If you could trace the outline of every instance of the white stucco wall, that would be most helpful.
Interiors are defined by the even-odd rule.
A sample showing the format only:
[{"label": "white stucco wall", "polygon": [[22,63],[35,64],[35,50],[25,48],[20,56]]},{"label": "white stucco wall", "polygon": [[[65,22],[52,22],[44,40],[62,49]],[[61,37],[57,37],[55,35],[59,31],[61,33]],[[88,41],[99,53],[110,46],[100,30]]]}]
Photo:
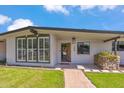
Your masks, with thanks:
[{"label": "white stucco wall", "polygon": [[57,64],[57,53],[56,55],[57,51],[57,41],[56,36],[52,35],[51,36],[51,47],[50,45],[51,49],[51,60],[54,66],[55,65]]},{"label": "white stucco wall", "polygon": [[120,64],[123,65],[124,65],[124,51],[119,51],[117,52],[120,57]]},{"label": "white stucco wall", "polygon": [[28,33],[22,33],[15,35],[15,34],[11,36],[7,37],[6,42],[6,54],[7,64],[10,65],[15,65],[30,66],[40,66],[49,67],[53,67],[57,61],[56,60],[56,53],[55,55],[56,51],[56,44],[55,40],[56,40],[52,34],[50,34],[50,63],[41,63],[35,62],[33,63],[29,62],[31,63],[27,62],[16,62],[16,46],[15,48],[16,44],[15,46],[16,42],[15,44],[16,37],[20,36],[29,35],[31,34]]},{"label": "white stucco wall", "polygon": [[[101,41],[95,40],[97,41],[93,40],[85,40],[81,39],[79,41],[77,37],[77,40],[75,44],[72,44],[72,40],[58,40],[57,47],[58,45],[57,50],[57,55],[58,53],[57,58],[58,63],[61,63],[61,43],[66,42],[70,42],[71,44],[71,63],[80,64],[93,64],[94,60],[94,55],[100,52],[101,51],[110,51],[111,53],[112,45],[111,47],[111,42],[103,43],[105,42]],[[90,54],[77,54],[77,42],[88,42],[86,41],[90,42]]]},{"label": "white stucco wall", "polygon": [[[50,34],[50,63],[36,63],[20,62],[16,62],[16,53],[15,49],[16,51],[15,43],[16,37],[21,36],[28,35],[32,34],[28,32],[23,33],[21,32],[22,33],[17,33],[7,37],[6,42],[6,54],[7,64],[10,65],[15,65],[32,66],[41,66],[52,67],[56,64],[61,62],[61,43],[64,42],[70,42],[71,44],[71,63],[80,64],[93,64],[94,60],[94,55],[99,52],[102,51],[107,51],[105,50],[112,52],[112,42],[110,42],[104,43],[103,41],[95,40],[88,40],[80,39],[76,38],[76,42],[82,42],[89,41],[90,43],[90,54],[86,54],[78,55],[77,52],[77,44],[72,44],[72,40],[70,39],[62,38],[64,39],[58,39],[56,35],[51,33]],[[120,54],[121,60],[121,64],[124,64],[124,59],[123,54],[124,56],[124,52],[118,52],[119,56]],[[48,32],[47,34],[49,34]],[[42,33],[43,35],[43,32]]]}]

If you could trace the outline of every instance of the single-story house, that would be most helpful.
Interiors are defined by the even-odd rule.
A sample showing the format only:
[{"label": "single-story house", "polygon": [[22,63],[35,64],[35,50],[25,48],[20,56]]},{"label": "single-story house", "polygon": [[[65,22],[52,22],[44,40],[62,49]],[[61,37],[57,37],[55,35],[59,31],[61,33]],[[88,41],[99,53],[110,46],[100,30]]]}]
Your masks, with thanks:
[{"label": "single-story house", "polygon": [[6,64],[8,65],[12,65],[31,66],[38,66],[53,67],[57,64],[60,63],[79,64],[93,64],[94,60],[94,55],[102,51],[108,51],[113,53],[116,49],[118,51],[117,52],[120,57],[120,64],[124,66],[124,37],[123,39],[124,32],[122,31],[108,31],[98,30],[78,29],[66,28],[46,27],[40,27],[28,26],[30,27],[26,27],[19,29],[15,30],[6,32],[0,34],[0,60],[5,60],[6,58]]}]

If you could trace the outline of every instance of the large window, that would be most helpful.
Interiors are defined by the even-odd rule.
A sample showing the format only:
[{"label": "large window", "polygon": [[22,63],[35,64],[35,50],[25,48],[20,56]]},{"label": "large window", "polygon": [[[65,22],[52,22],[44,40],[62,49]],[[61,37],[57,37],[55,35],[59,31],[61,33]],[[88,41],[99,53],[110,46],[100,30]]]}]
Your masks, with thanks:
[{"label": "large window", "polygon": [[37,41],[36,37],[29,37],[31,38],[27,38],[27,60],[30,61],[36,62],[37,60]]},{"label": "large window", "polygon": [[17,52],[16,50],[17,54],[17,61],[37,62],[50,62],[50,40],[48,35],[45,36],[33,37],[17,38],[16,43],[17,43],[16,47],[17,45]]},{"label": "large window", "polygon": [[50,47],[49,42],[49,37],[39,37],[38,40],[38,61],[43,62],[49,62],[50,58],[50,54],[48,53],[50,52],[49,49],[49,45]]},{"label": "large window", "polygon": [[[117,41],[117,51],[124,51],[124,41]],[[115,50],[114,41],[112,44],[112,50],[114,51]]]},{"label": "large window", "polygon": [[17,38],[17,60],[20,61],[26,61],[26,38]]},{"label": "large window", "polygon": [[89,54],[90,52],[90,43],[88,42],[77,42],[77,54]]}]

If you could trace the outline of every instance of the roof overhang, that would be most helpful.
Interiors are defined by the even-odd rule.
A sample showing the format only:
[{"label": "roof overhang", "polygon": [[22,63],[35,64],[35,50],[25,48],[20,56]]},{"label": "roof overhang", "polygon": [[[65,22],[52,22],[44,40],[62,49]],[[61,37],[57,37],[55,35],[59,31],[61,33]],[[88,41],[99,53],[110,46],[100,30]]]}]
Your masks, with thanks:
[{"label": "roof overhang", "polygon": [[124,33],[123,31],[110,31],[98,30],[94,30],[80,29],[64,28],[48,27],[39,27],[30,26],[23,28],[11,31],[10,31],[3,33],[0,34],[0,38],[5,37],[9,35],[15,34],[18,33],[25,31],[29,31],[35,33],[37,32],[35,31],[41,32],[45,32],[43,31],[55,34],[57,37],[61,39],[62,38],[66,38],[64,37],[69,38],[75,37],[89,39],[97,40],[101,40],[105,42],[107,42],[115,39],[116,38],[120,40],[124,40],[123,38],[120,38],[120,36],[123,37]]}]

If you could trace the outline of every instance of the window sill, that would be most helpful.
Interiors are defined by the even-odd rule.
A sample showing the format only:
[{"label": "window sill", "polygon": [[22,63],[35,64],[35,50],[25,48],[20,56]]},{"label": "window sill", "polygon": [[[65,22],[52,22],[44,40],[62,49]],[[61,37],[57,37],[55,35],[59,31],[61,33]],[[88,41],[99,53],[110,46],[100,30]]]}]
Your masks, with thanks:
[{"label": "window sill", "polygon": [[27,61],[15,61],[18,63],[42,63],[47,64],[51,62],[35,62],[31,61],[33,62]]}]

